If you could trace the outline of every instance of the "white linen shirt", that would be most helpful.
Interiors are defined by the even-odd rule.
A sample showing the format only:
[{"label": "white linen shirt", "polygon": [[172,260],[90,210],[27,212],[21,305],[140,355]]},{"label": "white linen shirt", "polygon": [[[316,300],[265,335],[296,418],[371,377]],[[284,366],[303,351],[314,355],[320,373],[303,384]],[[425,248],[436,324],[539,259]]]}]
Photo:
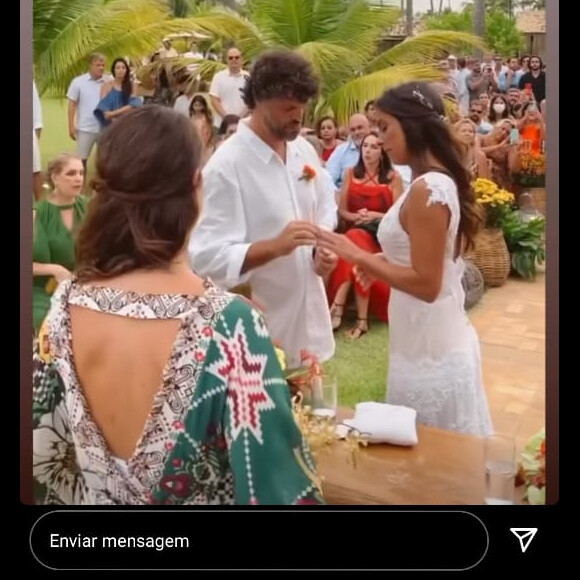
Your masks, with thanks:
[{"label": "white linen shirt", "polygon": [[94,114],[96,108],[100,101],[100,95],[101,87],[106,83],[111,81],[113,77],[109,75],[104,75],[98,79],[94,79],[88,72],[74,78],[71,83],[67,92],[68,99],[77,103],[77,130],[90,133],[100,133],[101,127],[97,119]]},{"label": "white linen shirt", "polygon": [[[240,117],[244,114],[246,107],[242,95],[241,90],[245,85],[249,73],[242,69],[238,75],[231,74],[228,68],[215,73],[210,86],[209,95],[219,98],[222,106],[226,114],[233,114]],[[215,127],[219,128],[222,118],[214,109],[213,115]]]},{"label": "white linen shirt", "polygon": [[[298,247],[290,255],[276,259],[242,275],[241,270],[248,250],[253,243],[274,238],[293,220],[306,220],[333,231],[337,224],[337,210],[334,187],[329,175],[323,169],[314,148],[302,136],[287,144],[287,163],[283,163],[276,153],[250,129],[246,121],[241,121],[237,132],[219,147],[203,169],[203,197],[201,215],[189,239],[189,252],[192,268],[198,275],[211,278],[216,285],[228,289],[243,283],[251,284],[253,298],[264,308],[264,314],[271,337],[285,349],[289,369],[300,365],[300,350],[305,349],[316,355],[322,363],[334,355],[335,346],[325,288],[322,279],[315,273],[312,247]],[[315,169],[317,175],[309,181],[300,179],[306,164]]]}]

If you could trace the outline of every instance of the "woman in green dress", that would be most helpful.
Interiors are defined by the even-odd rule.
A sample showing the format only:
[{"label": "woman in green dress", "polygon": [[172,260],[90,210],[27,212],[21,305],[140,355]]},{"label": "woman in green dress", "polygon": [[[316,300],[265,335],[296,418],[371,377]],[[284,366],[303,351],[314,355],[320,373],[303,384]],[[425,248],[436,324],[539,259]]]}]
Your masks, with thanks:
[{"label": "woman in green dress", "polygon": [[48,198],[36,203],[33,213],[33,320],[35,335],[37,334],[41,324],[49,309],[51,297],[58,283],[70,277],[75,265],[75,235],[85,215],[87,200],[81,195],[84,179],[84,171],[82,161],[77,155],[65,153],[58,156],[49,163],[47,172],[52,191]]}]

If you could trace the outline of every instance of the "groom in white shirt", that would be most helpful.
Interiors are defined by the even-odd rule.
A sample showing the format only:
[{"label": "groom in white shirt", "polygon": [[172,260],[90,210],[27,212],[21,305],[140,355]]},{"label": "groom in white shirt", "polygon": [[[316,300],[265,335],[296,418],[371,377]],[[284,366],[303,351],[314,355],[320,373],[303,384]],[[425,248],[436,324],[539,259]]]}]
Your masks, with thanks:
[{"label": "groom in white shirt", "polygon": [[242,94],[250,113],[250,118],[240,122],[237,132],[219,147],[203,169],[203,200],[200,218],[190,237],[189,250],[192,267],[198,275],[210,277],[217,285],[228,289],[247,282],[251,285],[253,298],[262,306],[271,337],[285,349],[289,368],[296,368],[301,362],[300,351],[306,349],[323,361],[333,357],[335,346],[323,278],[336,266],[336,255],[315,249],[319,228],[333,230],[338,223],[334,184],[322,167],[314,149],[300,134],[306,104],[317,94],[319,85],[309,63],[302,56],[290,51],[277,51],[264,54],[255,62]]}]

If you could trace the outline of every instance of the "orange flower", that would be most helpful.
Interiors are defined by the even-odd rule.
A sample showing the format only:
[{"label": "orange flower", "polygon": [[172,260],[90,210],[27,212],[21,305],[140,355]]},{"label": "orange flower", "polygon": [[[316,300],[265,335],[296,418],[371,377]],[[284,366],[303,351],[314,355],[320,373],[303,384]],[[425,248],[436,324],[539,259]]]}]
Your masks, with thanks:
[{"label": "orange flower", "polygon": [[307,164],[303,167],[303,171],[302,176],[298,179],[300,180],[304,180],[309,181],[316,176],[316,170],[311,166]]}]

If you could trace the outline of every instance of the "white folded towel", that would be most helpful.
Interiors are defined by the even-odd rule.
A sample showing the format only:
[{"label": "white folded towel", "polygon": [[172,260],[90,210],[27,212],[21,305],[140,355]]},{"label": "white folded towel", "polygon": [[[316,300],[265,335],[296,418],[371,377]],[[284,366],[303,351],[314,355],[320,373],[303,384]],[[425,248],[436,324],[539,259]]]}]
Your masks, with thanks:
[{"label": "white folded towel", "polygon": [[[366,434],[369,443],[388,443],[401,446],[412,446],[417,444],[418,440],[416,425],[416,411],[408,407],[375,402],[364,402],[356,405],[354,418],[343,420],[343,424],[355,429],[362,433]],[[340,429],[336,432],[340,438],[345,436],[344,429]]]}]

